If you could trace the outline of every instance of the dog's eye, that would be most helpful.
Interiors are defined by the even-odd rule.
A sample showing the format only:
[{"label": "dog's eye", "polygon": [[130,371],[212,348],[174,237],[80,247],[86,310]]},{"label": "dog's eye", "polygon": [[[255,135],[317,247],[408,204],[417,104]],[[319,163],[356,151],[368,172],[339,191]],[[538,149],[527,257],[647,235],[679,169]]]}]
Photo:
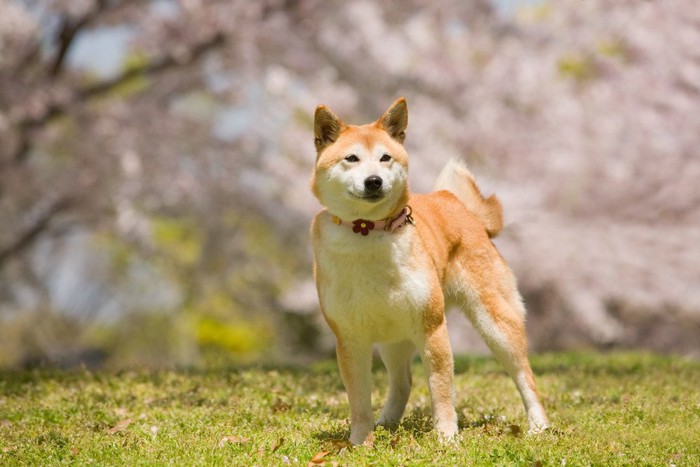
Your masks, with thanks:
[{"label": "dog's eye", "polygon": [[380,162],[387,162],[391,160],[392,159],[390,155],[385,153],[386,154],[383,154],[380,160]]},{"label": "dog's eye", "polygon": [[345,161],[350,162],[358,162],[359,160],[359,159],[356,155],[352,154],[349,155],[345,157]]}]

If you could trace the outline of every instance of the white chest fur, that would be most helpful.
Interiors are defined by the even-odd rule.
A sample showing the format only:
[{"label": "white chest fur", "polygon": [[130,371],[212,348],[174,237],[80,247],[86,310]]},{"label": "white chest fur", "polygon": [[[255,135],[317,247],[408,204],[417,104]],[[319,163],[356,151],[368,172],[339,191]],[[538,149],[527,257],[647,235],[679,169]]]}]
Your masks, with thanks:
[{"label": "white chest fur", "polygon": [[410,226],[405,226],[395,233],[373,232],[364,237],[343,226],[326,224],[315,244],[317,268],[321,286],[319,294],[325,314],[343,334],[349,337],[374,342],[391,342],[406,339],[414,340],[420,335],[422,327],[422,315],[428,303],[431,292],[428,272],[420,266],[413,244],[417,240],[415,230]]}]

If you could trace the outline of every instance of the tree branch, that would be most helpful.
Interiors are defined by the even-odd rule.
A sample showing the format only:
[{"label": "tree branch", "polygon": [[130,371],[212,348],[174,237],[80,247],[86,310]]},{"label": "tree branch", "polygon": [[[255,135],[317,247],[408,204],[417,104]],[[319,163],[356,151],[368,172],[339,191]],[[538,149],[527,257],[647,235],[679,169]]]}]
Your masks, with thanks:
[{"label": "tree branch", "polygon": [[77,34],[95,15],[95,9],[89,13],[76,21],[72,21],[67,15],[63,15],[61,29],[57,39],[58,43],[58,49],[49,70],[50,76],[55,77],[61,73],[66,55]]},{"label": "tree branch", "polygon": [[36,238],[42,233],[47,230],[52,219],[58,214],[69,208],[72,204],[67,196],[65,196],[46,203],[47,205],[36,207],[35,212],[27,216],[30,218],[22,231],[6,245],[0,247],[0,266],[11,257],[18,254],[31,245]]},{"label": "tree branch", "polygon": [[191,63],[197,60],[207,52],[225,43],[225,36],[219,33],[207,40],[195,45],[189,52],[186,61],[171,54],[154,60],[142,66],[126,70],[118,76],[78,90],[73,94],[73,98],[66,102],[60,102],[49,104],[42,114],[32,117],[26,117],[18,123],[21,143],[15,152],[13,160],[17,163],[23,162],[31,148],[30,137],[31,131],[43,126],[53,119],[67,113],[70,106],[107,93],[122,84],[134,78],[141,76],[149,76],[161,73],[173,68]]},{"label": "tree branch", "polygon": [[68,52],[75,38],[82,29],[98,17],[108,9],[116,9],[123,6],[126,2],[110,2],[107,0],[97,0],[95,7],[80,18],[73,20],[66,13],[62,17],[62,23],[59,34],[56,39],[58,43],[58,49],[49,70],[50,76],[55,77],[59,75],[63,70],[63,66]]},{"label": "tree branch", "polygon": [[207,40],[194,46],[188,53],[188,58],[185,60],[178,59],[172,54],[152,61],[142,66],[127,70],[120,75],[112,79],[106,80],[80,90],[77,95],[80,100],[85,100],[95,96],[103,94],[134,78],[141,76],[148,76],[160,73],[172,68],[185,65],[195,61],[208,51],[221,45],[224,43],[224,35],[219,33]]}]

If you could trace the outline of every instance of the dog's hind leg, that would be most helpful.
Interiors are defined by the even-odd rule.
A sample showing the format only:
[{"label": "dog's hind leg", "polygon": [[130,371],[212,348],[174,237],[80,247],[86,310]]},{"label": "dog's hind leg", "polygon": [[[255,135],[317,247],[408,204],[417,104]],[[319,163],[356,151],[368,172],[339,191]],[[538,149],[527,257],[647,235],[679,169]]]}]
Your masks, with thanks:
[{"label": "dog's hind leg", "polygon": [[505,368],[507,372],[514,382],[523,400],[529,423],[529,432],[534,433],[540,432],[549,427],[549,422],[540,401],[533,375],[527,356],[527,347],[525,329],[525,312],[517,291],[511,291],[507,300],[502,293],[510,287],[505,287],[499,292],[482,291],[481,295],[473,292],[465,294],[464,311],[486,343],[496,358]]},{"label": "dog's hind leg", "polygon": [[379,350],[382,360],[387,368],[389,387],[389,392],[386,404],[379,419],[378,424],[393,428],[399,423],[404,413],[409,396],[412,382],[411,371],[411,361],[415,351],[415,347],[413,343],[409,341],[402,341],[388,344],[379,344]]},{"label": "dog's hind leg", "polygon": [[441,322],[426,329],[421,356],[426,369],[431,397],[433,418],[435,428],[443,440],[451,440],[457,433],[458,429],[456,412],[454,406],[454,397],[453,378],[454,366],[453,357],[446,325],[443,314]]}]

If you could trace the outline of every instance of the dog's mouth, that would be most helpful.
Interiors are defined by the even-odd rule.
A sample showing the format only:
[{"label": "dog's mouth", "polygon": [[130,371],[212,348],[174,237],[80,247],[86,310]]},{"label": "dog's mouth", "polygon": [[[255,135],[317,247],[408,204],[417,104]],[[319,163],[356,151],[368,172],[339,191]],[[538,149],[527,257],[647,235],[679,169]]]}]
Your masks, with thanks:
[{"label": "dog's mouth", "polygon": [[351,198],[368,202],[373,203],[379,202],[385,198],[385,193],[361,194],[356,194],[348,190],[348,194]]}]

